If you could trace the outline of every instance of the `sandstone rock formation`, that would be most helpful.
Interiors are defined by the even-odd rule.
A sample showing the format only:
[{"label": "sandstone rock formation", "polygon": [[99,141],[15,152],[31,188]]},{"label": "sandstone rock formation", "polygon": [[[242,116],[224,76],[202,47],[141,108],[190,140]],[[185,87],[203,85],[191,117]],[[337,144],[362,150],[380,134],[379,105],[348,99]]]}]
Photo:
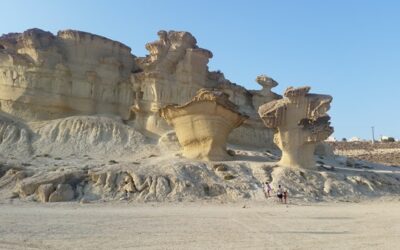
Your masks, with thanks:
[{"label": "sandstone rock formation", "polygon": [[144,58],[137,58],[136,61],[141,70],[132,74],[136,93],[140,93],[133,109],[133,117],[137,118],[135,124],[144,130],[157,135],[162,135],[172,129],[158,115],[158,109],[166,105],[173,104],[181,105],[191,100],[198,90],[205,88],[217,88],[229,95],[229,99],[239,107],[239,111],[249,116],[242,126],[234,131],[228,140],[233,143],[257,146],[272,146],[272,131],[265,128],[257,114],[254,103],[264,103],[280,97],[265,90],[257,91],[249,91],[242,87],[234,84],[227,80],[221,72],[209,72],[207,64],[212,55],[210,51],[198,47],[196,39],[189,32],[159,31],[159,41],[149,43],[145,46],[149,51],[150,55]]},{"label": "sandstone rock formation", "polygon": [[37,188],[36,193],[39,201],[43,202],[44,203],[49,201],[49,197],[51,194],[55,189],[52,183],[48,183],[50,184],[42,184]]},{"label": "sandstone rock formation", "polygon": [[281,96],[271,91],[271,89],[277,86],[278,84],[276,81],[269,77],[265,75],[261,75],[257,76],[256,81],[256,82],[263,87],[260,91],[250,91],[253,95],[252,99],[254,108],[258,110],[260,106],[267,102],[278,99],[279,99],[283,98]]},{"label": "sandstone rock formation", "polygon": [[[74,162],[68,159],[68,166],[64,166],[63,171],[59,168],[55,171],[53,166],[42,159],[32,159],[30,166],[17,164],[12,162],[6,162],[0,156],[0,201],[9,203],[11,199],[20,199],[24,201],[50,201],[49,197],[54,193],[52,200],[53,202],[60,192],[65,194],[63,200],[72,197],[71,188],[74,193],[73,199],[82,203],[112,201],[125,197],[131,202],[162,201],[192,201],[205,199],[219,202],[252,200],[266,201],[260,184],[268,179],[274,188],[283,183],[293,197],[303,200],[314,201],[351,200],[358,201],[362,198],[375,197],[385,195],[393,197],[400,195],[400,182],[398,169],[377,164],[354,160],[355,165],[362,164],[368,165],[368,171],[360,171],[329,159],[322,159],[318,171],[311,169],[299,169],[276,167],[276,161],[266,161],[261,163],[257,161],[228,161],[220,164],[201,162],[179,158],[162,156],[149,161],[143,160],[139,162],[126,161],[119,164],[104,166],[99,164],[99,159],[93,159],[84,169],[81,162]],[[253,153],[262,155],[262,152],[253,151]],[[333,168],[327,169],[328,165],[332,164]],[[387,173],[381,173],[385,169]],[[55,192],[59,185],[59,191]]]},{"label": "sandstone rock formation", "polygon": [[61,31],[56,35],[37,29],[33,29],[20,33],[11,33],[0,37],[0,108],[4,111],[26,119],[52,119],[77,114],[113,113],[128,119],[130,106],[133,102],[133,91],[130,80],[131,72],[137,68],[130,48],[118,42],[99,36],[84,32],[69,30]]},{"label": "sandstone rock formation", "polygon": [[160,114],[168,123],[174,127],[178,140],[183,148],[183,156],[189,158],[209,160],[225,160],[229,158],[226,147],[226,143],[229,133],[235,128],[240,126],[248,117],[239,112],[237,106],[228,100],[228,95],[221,91],[217,90],[213,90],[201,89],[191,101],[181,106],[175,105],[168,105],[160,110]]},{"label": "sandstone rock formation", "polygon": [[[23,32],[0,36],[0,202],[13,202],[13,200],[50,202],[74,200],[84,203],[126,199],[130,201],[190,201],[210,199],[222,202],[252,199],[258,200],[265,199],[260,185],[267,180],[275,187],[283,182],[293,196],[307,200],[356,199],[379,195],[398,195],[400,191],[399,172],[397,168],[343,157],[330,157],[326,147],[315,151],[321,155],[318,160],[317,170],[276,167],[279,151],[260,147],[271,146],[273,131],[277,131],[276,140],[283,151],[282,165],[313,167],[312,149],[315,142],[322,141],[331,131],[326,113],[332,97],[308,94],[308,88],[288,89],[284,99],[270,90],[278,83],[266,76],[259,76],[256,80],[263,88],[256,91],[248,90],[227,80],[221,72],[209,72],[207,65],[212,53],[197,46],[195,38],[188,32],[159,31],[159,40],[148,44],[149,56],[136,58],[127,46],[103,37],[79,31],[61,31],[56,35],[36,29]],[[182,158],[180,154],[166,153],[167,149],[175,151],[180,148],[177,137],[189,150],[201,142],[205,151],[188,157],[215,157],[228,158],[224,142],[240,144],[229,149],[229,155],[235,155],[234,160],[221,163],[203,162]],[[171,106],[171,126],[159,115],[159,107]],[[180,134],[171,130],[178,119],[181,128],[190,127]],[[268,103],[266,108],[259,108],[269,129],[265,128],[256,110],[264,103]],[[219,90],[210,92],[202,91],[196,96],[197,92],[204,88]],[[241,145],[258,146],[256,150]],[[250,118],[243,121],[244,114]],[[215,129],[192,129],[198,127]]]},{"label": "sandstone rock formation", "polygon": [[301,87],[297,88],[289,87],[285,92],[283,99],[273,101],[262,105],[259,109],[259,115],[263,120],[266,127],[275,129],[274,141],[282,151],[282,157],[279,164],[284,166],[308,168],[315,167],[314,158],[315,145],[324,140],[333,133],[333,129],[330,125],[330,118],[326,113],[329,109],[333,97],[326,95],[309,94],[310,87]]},{"label": "sandstone rock formation", "polygon": [[169,130],[167,125],[158,115],[158,110],[162,107],[168,104],[183,104],[190,100],[195,94],[197,90],[206,85],[207,74],[208,70],[207,64],[212,55],[208,50],[202,49],[197,47],[195,38],[189,32],[172,32],[158,31],[159,39],[160,40],[146,44],[146,49],[149,50],[150,55],[144,58],[138,58],[137,61],[141,68],[140,72],[135,72],[132,77],[137,93],[140,93],[132,110],[136,125],[140,128],[156,135],[161,135]]},{"label": "sandstone rock formation", "polygon": [[74,116],[43,122],[33,122],[29,123],[31,129],[35,132],[36,136],[33,145],[37,154],[44,154],[48,152],[57,151],[64,155],[77,153],[84,154],[112,154],[116,156],[122,151],[138,151],[146,147],[147,138],[130,126],[123,124],[120,118],[109,116]]},{"label": "sandstone rock formation", "polygon": [[30,144],[33,134],[31,130],[22,122],[15,119],[11,116],[0,111],[0,152],[5,152],[11,149],[15,154],[24,155],[28,155],[32,153],[32,148]]},{"label": "sandstone rock formation", "polygon": [[230,96],[230,100],[238,106],[240,111],[250,117],[242,126],[231,133],[229,141],[233,143],[254,146],[272,146],[272,130],[265,128],[257,114],[258,105],[280,97],[270,92],[270,88],[277,84],[269,77],[259,77],[257,81],[264,87],[259,91],[250,91],[227,80],[221,72],[208,70],[207,63],[212,56],[211,52],[198,46],[195,38],[189,32],[165,31],[158,32],[159,40],[146,44],[149,55],[145,57],[135,57],[126,45],[100,36],[84,32],[71,30],[59,31],[57,35],[37,29],[33,29],[20,33],[10,33],[0,37],[0,110],[26,120],[43,120],[67,117],[73,115],[111,114],[120,116],[125,122],[156,138],[173,129],[158,114],[158,109],[169,104],[183,104],[189,101],[200,88],[219,88]]},{"label": "sandstone rock formation", "polygon": [[74,199],[74,191],[70,185],[68,184],[58,184],[56,190],[52,193],[50,195],[48,199],[49,202],[52,202],[69,201],[73,199]]}]

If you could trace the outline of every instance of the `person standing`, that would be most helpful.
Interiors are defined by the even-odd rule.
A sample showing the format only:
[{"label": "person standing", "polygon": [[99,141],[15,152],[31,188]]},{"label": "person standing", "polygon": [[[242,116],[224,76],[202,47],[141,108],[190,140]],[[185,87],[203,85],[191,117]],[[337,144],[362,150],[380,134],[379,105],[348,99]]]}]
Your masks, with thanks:
[{"label": "person standing", "polygon": [[287,204],[288,192],[288,190],[286,189],[284,189],[283,194],[284,203]]},{"label": "person standing", "polygon": [[283,190],[280,184],[278,187],[277,194],[277,196],[280,202],[283,202]]},{"label": "person standing", "polygon": [[267,182],[265,182],[264,187],[264,193],[266,198],[271,197],[271,193],[272,189],[269,183]]}]

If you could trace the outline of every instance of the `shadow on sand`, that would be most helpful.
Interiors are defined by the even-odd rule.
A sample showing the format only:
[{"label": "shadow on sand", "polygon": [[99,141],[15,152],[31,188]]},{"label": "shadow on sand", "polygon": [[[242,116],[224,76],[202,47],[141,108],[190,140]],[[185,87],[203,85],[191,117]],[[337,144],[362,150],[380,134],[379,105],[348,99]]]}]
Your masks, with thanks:
[{"label": "shadow on sand", "polygon": [[280,160],[278,159],[272,159],[269,157],[259,156],[241,155],[235,155],[232,159],[232,161],[244,161],[261,162],[276,162]]}]

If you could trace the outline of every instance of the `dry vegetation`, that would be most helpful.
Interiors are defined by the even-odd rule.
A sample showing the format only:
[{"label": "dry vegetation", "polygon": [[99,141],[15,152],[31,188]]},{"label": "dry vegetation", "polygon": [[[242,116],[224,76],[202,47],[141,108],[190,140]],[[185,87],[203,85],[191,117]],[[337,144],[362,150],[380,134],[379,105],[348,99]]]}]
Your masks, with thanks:
[{"label": "dry vegetation", "polygon": [[370,142],[330,142],[329,144],[332,146],[335,153],[341,155],[352,157],[358,159],[372,162],[381,163],[386,165],[399,166],[400,168],[400,142],[377,142],[373,144]]}]

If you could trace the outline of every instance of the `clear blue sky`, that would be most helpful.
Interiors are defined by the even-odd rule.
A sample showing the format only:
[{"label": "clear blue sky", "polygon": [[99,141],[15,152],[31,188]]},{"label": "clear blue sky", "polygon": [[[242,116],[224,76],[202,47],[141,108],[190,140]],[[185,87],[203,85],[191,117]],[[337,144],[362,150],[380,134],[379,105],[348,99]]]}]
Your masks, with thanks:
[{"label": "clear blue sky", "polygon": [[209,64],[211,70],[222,70],[228,79],[252,90],[260,87],[253,81],[258,74],[268,74],[281,84],[274,90],[281,94],[287,86],[311,85],[313,92],[331,94],[334,98],[330,113],[335,130],[334,136],[338,138],[356,136],[369,139],[371,135],[371,126],[375,126],[376,135],[390,135],[400,139],[400,1],[392,0],[337,0],[333,1],[313,0],[277,0],[251,1],[219,0],[197,1],[186,0],[98,1],[81,0],[55,1],[24,1],[15,0],[1,2],[0,34],[11,32],[21,32],[29,28],[35,27],[54,32],[68,28],[91,32],[117,40],[131,47],[134,55],[142,56],[147,53],[144,47],[145,43],[157,39],[156,32],[161,29],[190,31],[197,39],[199,46],[211,50],[214,55]]}]

